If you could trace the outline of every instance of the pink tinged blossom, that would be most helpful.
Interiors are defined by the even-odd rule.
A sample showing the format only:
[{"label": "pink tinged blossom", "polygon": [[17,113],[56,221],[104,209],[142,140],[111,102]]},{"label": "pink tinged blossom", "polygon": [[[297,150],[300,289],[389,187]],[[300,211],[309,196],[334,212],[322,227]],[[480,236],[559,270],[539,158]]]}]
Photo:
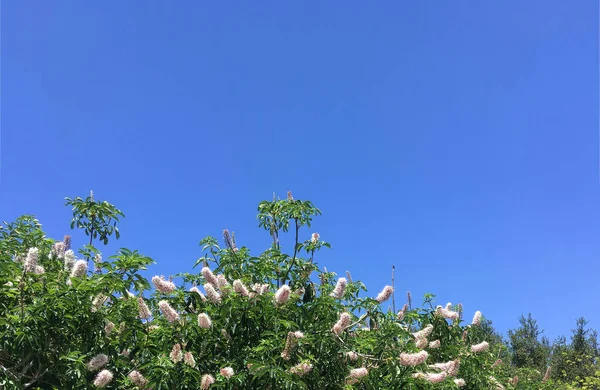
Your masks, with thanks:
[{"label": "pink tinged blossom", "polygon": [[344,312],[340,314],[339,319],[333,327],[332,330],[335,334],[339,336],[343,331],[346,328],[351,324],[351,317],[349,313],[345,312]]},{"label": "pink tinged blossom", "polygon": [[397,320],[402,321],[404,319],[406,312],[408,309],[408,304],[405,304],[401,310],[397,313]]},{"label": "pink tinged blossom", "polygon": [[142,297],[138,297],[137,302],[138,300],[138,304],[139,318],[148,320],[147,319],[151,318],[152,314],[151,314],[150,310]]},{"label": "pink tinged blossom", "polygon": [[296,339],[301,339],[305,337],[304,333],[300,331],[296,331],[293,333]]},{"label": "pink tinged blossom", "polygon": [[429,348],[432,349],[436,349],[440,348],[441,344],[440,340],[435,340],[429,343]]},{"label": "pink tinged blossom", "polygon": [[159,308],[161,312],[169,322],[173,323],[179,319],[179,315],[167,301],[163,300],[161,300],[158,304]]},{"label": "pink tinged blossom", "polygon": [[312,234],[311,238],[311,242],[313,243],[317,243],[319,241],[320,237],[319,233],[316,232]]},{"label": "pink tinged blossom", "polygon": [[190,352],[185,352],[183,359],[185,364],[186,364],[191,367],[195,367],[196,363],[196,362],[192,353]]},{"label": "pink tinged blossom", "polygon": [[478,353],[486,351],[490,345],[485,341],[482,342],[471,346],[471,351],[474,353]]},{"label": "pink tinged blossom", "polygon": [[502,363],[502,359],[497,359],[492,365],[491,367],[494,368]]},{"label": "pink tinged blossom", "polygon": [[217,276],[218,288],[222,290],[230,287],[230,285],[226,278],[222,275],[221,274]]},{"label": "pink tinged blossom", "polygon": [[202,300],[204,303],[207,299],[201,291],[195,286],[192,286],[189,291],[195,293],[199,295],[201,300]]},{"label": "pink tinged blossom", "polygon": [[401,353],[399,359],[401,365],[406,366],[416,366],[424,363],[427,359],[429,355],[426,351],[422,350],[422,351],[415,353],[409,354],[411,353]]},{"label": "pink tinged blossom", "polygon": [[86,366],[89,371],[96,371],[100,369],[105,366],[108,362],[108,356],[104,354],[98,354],[88,362]]},{"label": "pink tinged blossom", "polygon": [[99,294],[93,299],[92,304],[91,312],[95,312],[101,308],[108,299],[108,297],[103,294]]},{"label": "pink tinged blossom", "polygon": [[431,334],[433,330],[433,326],[432,324],[428,324],[425,328],[420,331],[413,333],[413,336],[417,339],[426,338]]},{"label": "pink tinged blossom", "polygon": [[446,372],[443,371],[439,373],[426,373],[424,379],[429,382],[432,383],[439,383],[445,380],[447,376]]},{"label": "pink tinged blossom", "polygon": [[209,283],[213,285],[214,286],[219,286],[219,283],[217,279],[211,270],[207,267],[203,267],[201,271],[202,274],[207,283]]},{"label": "pink tinged blossom", "polygon": [[294,345],[295,337],[293,332],[288,332],[286,339],[285,347],[284,348],[281,354],[281,357],[286,361],[290,359],[291,352]]},{"label": "pink tinged blossom", "polygon": [[101,388],[106,386],[107,384],[111,382],[113,378],[113,374],[110,371],[106,370],[101,370],[96,377],[93,382],[94,386]]},{"label": "pink tinged blossom", "polygon": [[99,253],[97,253],[94,258],[94,262],[95,268],[94,266],[94,271],[98,273],[101,273],[102,268],[101,267],[102,259],[102,255]]},{"label": "pink tinged blossom", "polygon": [[353,369],[350,371],[349,378],[356,379],[360,379],[368,375],[368,371],[367,368],[363,367],[359,368]]},{"label": "pink tinged blossom", "polygon": [[114,330],[115,326],[115,325],[113,322],[109,321],[105,326],[105,328],[104,328],[106,336],[109,337],[113,330]]},{"label": "pink tinged blossom", "polygon": [[70,277],[72,278],[79,277],[83,277],[85,276],[87,271],[88,265],[86,260],[79,260],[77,261],[76,261],[72,269]]},{"label": "pink tinged blossom", "polygon": [[24,265],[25,272],[35,272],[36,268],[38,264],[39,253],[39,249],[37,248],[30,248],[28,252],[27,256],[25,260]]},{"label": "pink tinged blossom", "polygon": [[178,363],[182,361],[183,359],[183,355],[181,347],[182,346],[178,343],[173,345],[172,350],[170,354],[170,358],[173,363]]},{"label": "pink tinged blossom", "polygon": [[510,384],[514,387],[516,387],[519,381],[519,378],[517,374],[516,376],[514,376],[510,381],[509,379],[509,384]]},{"label": "pink tinged blossom", "polygon": [[390,298],[393,292],[393,288],[390,286],[385,286],[384,288],[375,299],[376,301],[380,303],[384,302]]},{"label": "pink tinged blossom", "polygon": [[290,372],[299,376],[303,376],[311,371],[313,367],[311,363],[302,362],[290,368]]},{"label": "pink tinged blossom", "polygon": [[215,380],[212,375],[208,374],[206,374],[202,376],[201,382],[201,386],[200,386],[202,390],[208,390],[211,385],[215,382]]},{"label": "pink tinged blossom", "polygon": [[243,283],[241,280],[238,279],[233,282],[233,287],[235,292],[245,297],[249,297],[251,295],[250,294],[247,288]]},{"label": "pink tinged blossom", "polygon": [[208,315],[206,313],[202,313],[198,315],[198,326],[202,328],[207,329],[211,327],[212,326],[212,322]]},{"label": "pink tinged blossom", "polygon": [[473,318],[472,323],[472,325],[479,325],[481,321],[482,317],[482,313],[480,311],[476,311]]},{"label": "pink tinged blossom", "polygon": [[60,259],[64,258],[66,249],[65,243],[63,242],[57,242],[52,246],[51,255]]},{"label": "pink tinged blossom", "polygon": [[289,286],[288,285],[284,285],[279,288],[275,294],[274,299],[276,303],[276,304],[281,305],[285,304],[289,299],[290,294],[291,290]]},{"label": "pink tinged blossom", "polygon": [[129,373],[128,377],[134,385],[135,385],[141,388],[145,387],[148,383],[148,381],[139,371],[135,370],[134,370]]},{"label": "pink tinged blossom", "polygon": [[359,357],[357,353],[353,351],[349,351],[351,352],[347,352],[346,355],[349,360],[354,361],[358,360],[358,356]]},{"label": "pink tinged blossom", "polygon": [[335,323],[332,329],[332,331],[333,333],[339,336],[343,331],[344,329],[338,324],[340,323]]},{"label": "pink tinged blossom", "polygon": [[205,286],[204,287],[208,300],[215,304],[220,304],[222,300],[221,296],[216,290],[212,283],[207,283],[203,285]]},{"label": "pink tinged blossom", "polygon": [[70,249],[65,252],[64,259],[64,266],[65,270],[70,272],[72,267],[75,263],[75,255],[73,250]]},{"label": "pink tinged blossom", "polygon": [[344,312],[340,314],[339,321],[340,325],[345,328],[349,326],[351,323],[351,316],[349,313],[345,312]]},{"label": "pink tinged blossom", "polygon": [[443,371],[449,376],[454,376],[458,374],[458,371],[460,366],[460,362],[458,359],[454,360],[442,363],[436,363],[432,365],[427,366],[432,369]]},{"label": "pink tinged blossom", "polygon": [[220,368],[220,373],[223,377],[227,378],[231,378],[234,374],[234,372],[233,368],[230,367]]},{"label": "pink tinged blossom", "polygon": [[457,320],[459,317],[459,313],[440,306],[438,306],[436,310],[436,313],[442,317],[446,319],[449,319],[453,321]]},{"label": "pink tinged blossom", "polygon": [[172,293],[176,288],[175,284],[170,281],[165,280],[164,276],[153,276],[152,281],[158,291],[165,294]]},{"label": "pink tinged blossom", "polygon": [[123,349],[120,354],[120,355],[125,357],[127,358],[129,357],[131,352],[130,349]]},{"label": "pink tinged blossom", "polygon": [[428,346],[428,340],[425,338],[420,338],[415,340],[415,344],[417,348],[422,349]]},{"label": "pink tinged blossom", "polygon": [[456,379],[454,379],[454,382],[457,387],[462,387],[466,385],[466,383],[464,379],[460,378]]},{"label": "pink tinged blossom", "polygon": [[333,291],[330,295],[335,298],[340,299],[343,297],[347,283],[347,279],[345,278],[339,278],[335,287]]},{"label": "pink tinged blossom", "polygon": [[36,266],[33,272],[38,275],[44,274],[45,272],[45,271],[44,267],[40,266],[41,265],[36,265]]}]

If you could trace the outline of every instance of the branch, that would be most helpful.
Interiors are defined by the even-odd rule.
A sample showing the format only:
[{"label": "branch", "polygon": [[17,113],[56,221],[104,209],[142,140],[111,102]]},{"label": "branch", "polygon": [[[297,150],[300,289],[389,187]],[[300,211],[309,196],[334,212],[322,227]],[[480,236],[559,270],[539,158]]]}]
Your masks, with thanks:
[{"label": "branch", "polygon": [[285,283],[294,264],[296,259],[297,254],[299,230],[298,220],[299,219],[295,218],[295,240],[294,253],[293,258],[283,279],[282,280],[282,284],[286,284]]}]

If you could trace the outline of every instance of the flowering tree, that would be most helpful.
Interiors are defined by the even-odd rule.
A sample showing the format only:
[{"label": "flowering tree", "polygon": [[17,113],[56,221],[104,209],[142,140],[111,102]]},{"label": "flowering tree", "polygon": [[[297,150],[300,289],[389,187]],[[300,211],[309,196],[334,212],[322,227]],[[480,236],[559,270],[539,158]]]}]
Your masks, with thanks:
[{"label": "flowering tree", "polygon": [[[204,254],[193,266],[199,272],[181,273],[173,277],[153,276],[149,282],[141,273],[154,261],[136,251],[122,249],[105,261],[92,243],[97,236],[103,244],[113,232],[118,232],[116,221],[124,214],[107,202],[96,202],[93,198],[68,200],[74,211],[73,226],[82,228],[91,240],[79,253],[86,259],[77,259],[68,236],[57,242],[46,238],[38,221],[28,215],[0,227],[0,387],[18,388],[209,389],[457,389],[542,388],[542,383],[527,388],[498,365],[496,351],[490,350],[480,311],[475,313],[472,321],[464,322],[462,305],[433,306],[433,295],[426,295],[422,309],[413,307],[410,297],[398,313],[382,310],[381,304],[389,299],[394,289],[382,285],[379,295],[369,295],[361,282],[319,268],[314,257],[322,249],[330,246],[315,232],[303,241],[304,231],[320,212],[311,202],[295,200],[289,192],[286,199],[260,202],[258,222],[272,237],[272,247],[256,256],[245,246],[237,246],[234,234],[224,230],[222,247],[216,238],[208,237],[200,241]],[[279,237],[291,229],[295,241],[289,253],[283,249]]]}]

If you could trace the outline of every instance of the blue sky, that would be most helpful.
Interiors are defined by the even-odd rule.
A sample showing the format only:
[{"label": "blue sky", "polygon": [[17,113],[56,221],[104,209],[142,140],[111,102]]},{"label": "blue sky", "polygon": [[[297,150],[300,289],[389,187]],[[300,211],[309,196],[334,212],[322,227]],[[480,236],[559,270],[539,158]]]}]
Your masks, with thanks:
[{"label": "blue sky", "polygon": [[[347,270],[365,282],[374,296],[389,281],[391,265],[397,266],[397,301],[410,289],[415,298],[432,291],[440,304],[463,302],[468,317],[480,309],[501,332],[516,326],[519,314],[531,312],[551,338],[570,333],[578,316],[585,316],[599,330],[600,189],[598,119],[598,3],[591,1],[449,1],[421,2],[222,2],[4,2],[2,9],[2,107],[0,187],[0,220],[10,220],[24,213],[36,214],[52,238],[69,232],[70,209],[62,207],[64,196],[84,196],[91,190],[125,211],[121,240],[103,249],[105,257],[121,246],[139,250],[155,259],[154,273],[167,275],[189,270],[200,253],[198,241],[206,235],[220,236],[224,227],[236,232],[238,245],[247,245],[256,254],[269,247],[269,235],[257,228],[257,202],[292,190],[296,198],[312,200],[324,213],[303,236],[317,230],[334,248],[320,253],[317,262],[341,274]],[[74,234],[75,244],[83,244],[82,234]]]}]

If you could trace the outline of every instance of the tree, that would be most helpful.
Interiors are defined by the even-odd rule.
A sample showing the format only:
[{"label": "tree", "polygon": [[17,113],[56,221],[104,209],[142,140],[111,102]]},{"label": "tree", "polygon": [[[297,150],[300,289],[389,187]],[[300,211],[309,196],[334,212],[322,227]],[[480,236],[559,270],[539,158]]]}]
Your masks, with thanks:
[{"label": "tree", "polygon": [[[202,266],[199,272],[184,272],[168,278],[157,275],[152,278],[153,289],[141,273],[155,261],[134,250],[123,249],[104,260],[92,245],[95,236],[105,243],[110,235],[118,232],[117,224],[123,213],[107,202],[96,202],[92,197],[67,201],[74,209],[74,227],[81,227],[91,242],[79,253],[94,260],[95,272],[87,271],[88,259],[77,260],[69,239],[55,242],[46,238],[40,224],[32,217],[23,217],[12,223],[3,223],[0,233],[0,387],[23,389],[107,388],[114,389],[150,388],[155,389],[328,389],[352,388],[369,389],[454,389],[460,386],[470,389],[500,388],[508,380],[495,364],[497,356],[492,353],[486,337],[497,339],[478,313],[471,324],[463,323],[461,305],[433,306],[433,295],[427,294],[423,308],[403,307],[398,314],[381,309],[394,290],[386,285],[379,294],[360,295],[367,290],[361,281],[340,277],[318,266],[315,255],[328,245],[317,233],[307,234],[304,230],[320,212],[311,202],[296,200],[289,193],[287,199],[260,202],[258,222],[274,238],[272,248],[254,256],[248,247],[236,243],[235,233],[224,230],[222,246],[214,236],[201,240],[203,255],[194,265]],[[294,245],[287,254],[278,238],[293,226]]]},{"label": "tree", "polygon": [[540,338],[543,332],[539,327],[536,320],[532,318],[531,313],[526,317],[522,315],[519,319],[520,327],[514,330],[509,330],[508,334],[510,347],[512,354],[512,364],[518,368],[526,367],[535,369],[543,374],[546,370],[548,364],[549,354],[549,341],[544,337]]}]

